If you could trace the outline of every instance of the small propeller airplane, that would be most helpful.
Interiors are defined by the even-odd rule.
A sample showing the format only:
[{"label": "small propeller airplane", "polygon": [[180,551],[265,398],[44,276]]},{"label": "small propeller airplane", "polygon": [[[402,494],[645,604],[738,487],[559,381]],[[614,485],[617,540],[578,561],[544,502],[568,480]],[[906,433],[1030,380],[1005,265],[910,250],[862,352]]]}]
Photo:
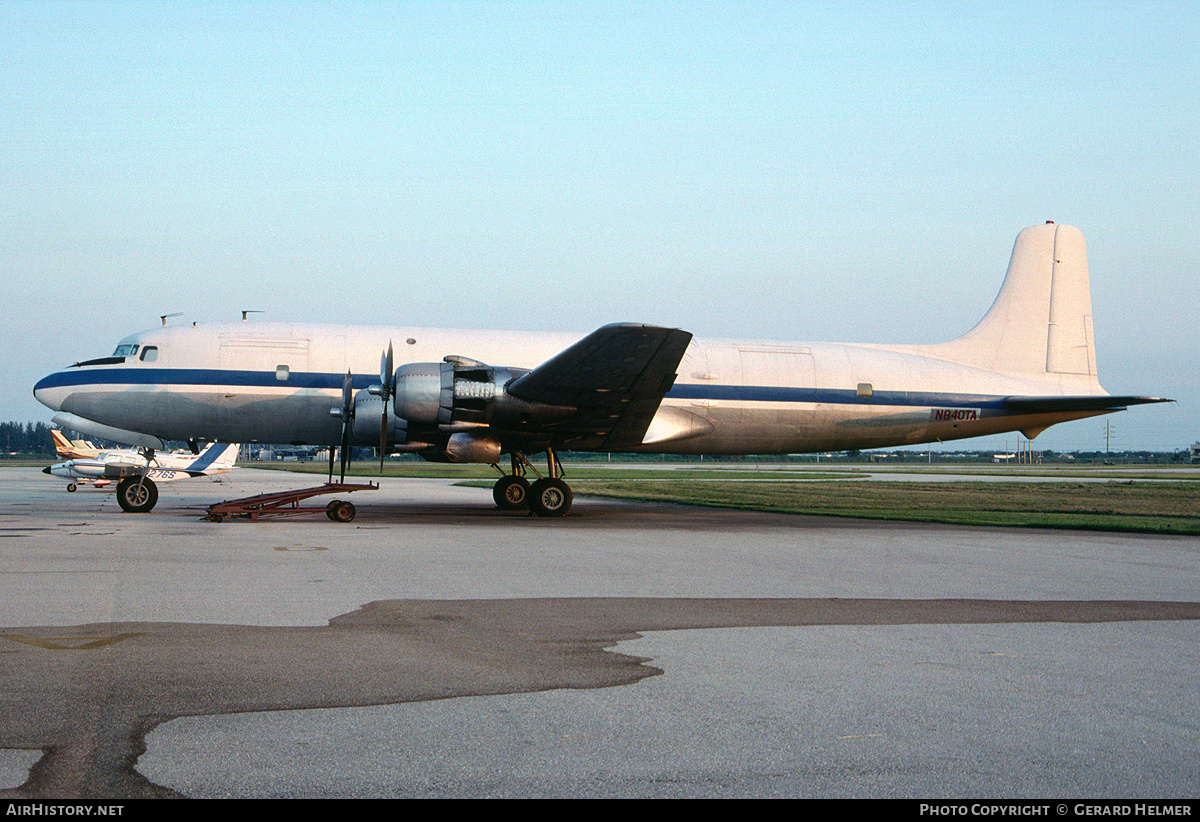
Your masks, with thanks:
[{"label": "small propeller airplane", "polygon": [[102,450],[89,441],[85,440],[70,441],[60,429],[51,429],[51,435],[57,455],[61,458],[66,459],[94,457]]},{"label": "small propeller airplane", "polygon": [[[72,430],[155,449],[170,439],[326,444],[341,449],[343,479],[350,445],[372,445],[384,454],[413,451],[428,460],[492,464],[502,474],[492,493],[499,508],[530,508],[540,516],[562,516],[571,506],[572,491],[562,478],[560,451],[698,454],[778,454],[899,446],[1019,431],[1030,438],[1056,423],[1120,411],[1132,405],[1167,401],[1156,397],[1108,395],[1098,383],[1085,243],[1079,229],[1047,222],[1020,232],[999,295],[983,319],[962,337],[937,345],[900,345],[694,340],[688,331],[630,323],[607,325],[585,336],[551,333],[238,322],[155,328],[122,338],[112,356],[76,363],[37,382],[35,398],[58,412],[53,421]],[[527,456],[545,452],[547,473],[531,485],[526,471],[538,472]],[[512,469],[507,474],[497,465],[506,454]]]},{"label": "small propeller airplane", "polygon": [[238,444],[225,444],[213,443],[198,455],[170,453],[153,453],[140,449],[123,449],[98,452],[90,457],[78,457],[44,468],[42,473],[69,479],[67,490],[73,492],[79,483],[91,483],[95,488],[102,488],[117,480],[117,499],[122,509],[128,512],[142,512],[151,510],[157,501],[158,493],[156,483],[229,472],[233,469],[239,448]]}]

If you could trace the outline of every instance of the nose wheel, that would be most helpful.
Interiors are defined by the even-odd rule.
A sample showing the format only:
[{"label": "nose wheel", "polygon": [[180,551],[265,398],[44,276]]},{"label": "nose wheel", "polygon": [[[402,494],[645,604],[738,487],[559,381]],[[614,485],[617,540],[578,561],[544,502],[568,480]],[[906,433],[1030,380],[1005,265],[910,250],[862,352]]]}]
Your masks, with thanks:
[{"label": "nose wheel", "polygon": [[148,478],[138,477],[128,477],[120,481],[117,488],[117,497],[118,503],[123,510],[129,513],[140,513],[149,512],[157,502],[158,496],[158,491],[154,482]]}]

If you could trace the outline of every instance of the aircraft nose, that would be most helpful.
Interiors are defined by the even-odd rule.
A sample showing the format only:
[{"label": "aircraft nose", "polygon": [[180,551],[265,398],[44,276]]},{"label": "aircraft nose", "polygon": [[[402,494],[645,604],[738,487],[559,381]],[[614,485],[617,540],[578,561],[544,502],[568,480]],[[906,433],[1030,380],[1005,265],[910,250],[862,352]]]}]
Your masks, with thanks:
[{"label": "aircraft nose", "polygon": [[35,397],[39,402],[56,411],[61,410],[62,403],[67,393],[67,389],[56,379],[60,375],[56,373],[43,378],[35,384],[33,392]]},{"label": "aircraft nose", "polygon": [[42,473],[49,475],[51,475],[52,474],[51,469],[48,465],[48,467],[43,468]]}]

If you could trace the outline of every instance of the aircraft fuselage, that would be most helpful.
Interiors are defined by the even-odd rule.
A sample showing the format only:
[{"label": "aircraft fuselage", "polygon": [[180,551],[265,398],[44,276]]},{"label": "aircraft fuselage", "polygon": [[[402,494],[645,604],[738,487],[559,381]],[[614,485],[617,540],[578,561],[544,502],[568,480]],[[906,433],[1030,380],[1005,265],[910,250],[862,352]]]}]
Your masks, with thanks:
[{"label": "aircraft fuselage", "polygon": [[[637,451],[689,454],[772,454],[882,447],[951,440],[1018,430],[1035,433],[1054,423],[1105,412],[1100,410],[1017,413],[1004,405],[1005,397],[1054,394],[1103,395],[1093,377],[1066,375],[1039,377],[1006,374],[938,357],[938,347],[719,340],[692,340],[678,367],[677,376]],[[136,353],[81,363],[46,377],[35,388],[36,397],[49,407],[104,424],[151,434],[166,440],[194,439],[242,442],[338,443],[343,423],[329,412],[340,404],[344,374],[350,371],[355,392],[380,381],[378,361],[390,342],[395,347],[395,363],[440,363],[446,356],[460,356],[493,366],[531,370],[580,339],[577,334],[237,322],[156,328],[126,337],[117,349]],[[379,423],[356,427],[355,444],[377,445]]]}]

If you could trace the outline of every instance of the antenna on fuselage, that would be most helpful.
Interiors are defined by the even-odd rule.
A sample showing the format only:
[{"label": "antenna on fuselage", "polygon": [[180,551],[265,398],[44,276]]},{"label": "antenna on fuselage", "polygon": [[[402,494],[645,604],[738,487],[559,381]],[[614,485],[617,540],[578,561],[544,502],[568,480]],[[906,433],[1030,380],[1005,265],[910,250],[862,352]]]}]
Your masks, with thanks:
[{"label": "antenna on fuselage", "polygon": [[265,313],[265,310],[242,310],[241,313],[243,322],[246,322],[248,318],[248,314],[253,313]]},{"label": "antenna on fuselage", "polygon": [[177,312],[164,315],[160,315],[160,319],[163,327],[167,326],[167,319],[183,315],[183,312]]}]

